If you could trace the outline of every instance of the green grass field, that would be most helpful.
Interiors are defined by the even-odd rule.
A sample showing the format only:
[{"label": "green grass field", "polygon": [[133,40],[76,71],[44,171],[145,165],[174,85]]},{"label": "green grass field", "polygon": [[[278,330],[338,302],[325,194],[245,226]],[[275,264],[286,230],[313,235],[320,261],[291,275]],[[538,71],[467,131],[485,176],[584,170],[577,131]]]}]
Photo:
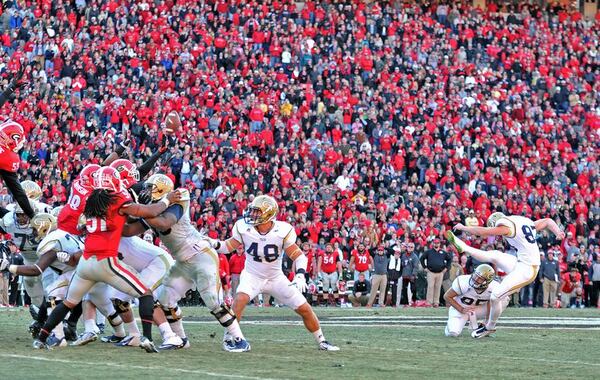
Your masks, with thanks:
[{"label": "green grass field", "polygon": [[[115,378],[248,379],[477,379],[485,378],[524,379],[542,378],[546,379],[597,378],[600,371],[600,322],[598,310],[562,310],[508,309],[504,315],[504,328],[500,325],[496,337],[473,341],[466,328],[461,337],[453,339],[444,337],[443,332],[446,309],[343,309],[321,308],[316,310],[321,319],[326,337],[341,348],[341,352],[322,352],[317,350],[312,335],[306,332],[293,312],[285,308],[249,308],[241,327],[252,346],[252,352],[232,355],[221,350],[222,330],[204,308],[187,308],[183,310],[187,318],[186,330],[192,341],[191,349],[150,354],[134,348],[120,349],[98,341],[83,347],[71,347],[49,351],[33,351],[27,329],[30,319],[27,311],[18,309],[0,309],[0,375],[2,379],[111,379]],[[540,327],[549,322],[553,327]],[[565,322],[571,327],[560,327]]]}]

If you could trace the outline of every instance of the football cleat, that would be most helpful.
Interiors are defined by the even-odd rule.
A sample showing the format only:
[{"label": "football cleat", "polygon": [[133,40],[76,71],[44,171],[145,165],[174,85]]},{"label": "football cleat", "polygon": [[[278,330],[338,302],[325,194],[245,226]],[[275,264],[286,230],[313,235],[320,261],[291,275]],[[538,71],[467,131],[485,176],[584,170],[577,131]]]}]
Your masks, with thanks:
[{"label": "football cleat", "polygon": [[182,346],[182,348],[186,349],[191,347],[191,345],[189,341],[189,338],[185,337],[183,338],[181,338],[183,343]]},{"label": "football cleat", "polygon": [[234,340],[230,340],[223,343],[223,349],[228,352],[246,352],[251,350],[251,346],[245,339],[237,338],[232,339]]},{"label": "football cleat", "polygon": [[29,326],[29,331],[32,337],[35,339],[37,338],[42,326],[41,325],[38,321],[33,321]]},{"label": "football cleat", "polygon": [[184,342],[179,336],[175,335],[173,336],[165,339],[162,344],[157,348],[160,350],[174,350],[178,349],[183,348]]},{"label": "football cleat", "polygon": [[449,242],[457,249],[458,253],[462,253],[464,252],[467,256],[471,256],[470,255],[466,250],[467,245],[460,239],[451,231],[447,231],[446,233],[446,237]]},{"label": "football cleat", "polygon": [[76,324],[74,323],[65,322],[63,325],[64,335],[65,335],[65,339],[69,341],[73,341],[77,340],[77,337]]},{"label": "football cleat", "polygon": [[82,346],[97,340],[98,336],[95,332],[85,332],[79,336],[78,339],[71,343],[71,346]]},{"label": "football cleat", "polygon": [[125,337],[126,336],[121,337],[114,335],[110,335],[112,336],[105,336],[100,339],[101,342],[106,343],[118,343],[122,341]]},{"label": "football cleat", "polygon": [[32,347],[35,349],[51,349],[46,343],[41,341],[37,339],[33,341]]},{"label": "football cleat", "polygon": [[139,347],[140,345],[140,336],[129,336],[131,335],[124,337],[121,341],[115,344],[115,346],[120,347]]},{"label": "football cleat", "polygon": [[53,334],[51,334],[48,338],[46,343],[49,348],[60,347],[66,347],[68,344],[65,338],[64,337],[59,339]]},{"label": "football cleat", "polygon": [[471,336],[476,339],[479,339],[490,335],[494,333],[495,333],[496,330],[495,329],[489,330],[484,326],[483,326],[472,332]]},{"label": "football cleat", "polygon": [[159,352],[155,345],[151,340],[146,337],[140,337],[140,345],[138,345],[148,353],[157,353]]},{"label": "football cleat", "polygon": [[339,347],[333,345],[326,341],[323,341],[319,343],[319,350],[330,351],[338,351],[340,350]]}]

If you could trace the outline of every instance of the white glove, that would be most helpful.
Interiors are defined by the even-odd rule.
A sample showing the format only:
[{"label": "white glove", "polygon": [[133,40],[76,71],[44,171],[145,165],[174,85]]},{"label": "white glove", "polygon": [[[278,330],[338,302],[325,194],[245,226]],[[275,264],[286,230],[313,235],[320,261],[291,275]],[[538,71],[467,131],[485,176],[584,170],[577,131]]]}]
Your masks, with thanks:
[{"label": "white glove", "polygon": [[70,260],[70,254],[66,252],[62,251],[58,251],[56,255],[58,261],[65,263]]},{"label": "white glove", "polygon": [[1,259],[0,260],[0,271],[3,271],[7,269],[10,264],[10,260],[3,258]]},{"label": "white glove", "polygon": [[301,293],[305,293],[307,289],[307,285],[305,275],[302,273],[298,273],[300,274],[296,274],[296,275],[293,282],[292,282]]},{"label": "white glove", "polygon": [[207,236],[205,236],[205,240],[209,242],[209,243],[212,248],[217,249],[220,247],[219,241],[215,239],[213,239]]}]

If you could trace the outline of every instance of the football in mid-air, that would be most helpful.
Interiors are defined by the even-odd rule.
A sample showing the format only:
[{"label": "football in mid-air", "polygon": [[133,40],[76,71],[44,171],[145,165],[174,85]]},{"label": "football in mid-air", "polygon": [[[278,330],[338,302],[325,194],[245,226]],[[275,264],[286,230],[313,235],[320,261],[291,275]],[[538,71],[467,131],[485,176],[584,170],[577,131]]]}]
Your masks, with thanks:
[{"label": "football in mid-air", "polygon": [[180,128],[182,124],[181,125],[181,120],[179,115],[176,111],[172,111],[166,116],[165,121],[165,132],[168,134],[173,134],[177,132]]}]

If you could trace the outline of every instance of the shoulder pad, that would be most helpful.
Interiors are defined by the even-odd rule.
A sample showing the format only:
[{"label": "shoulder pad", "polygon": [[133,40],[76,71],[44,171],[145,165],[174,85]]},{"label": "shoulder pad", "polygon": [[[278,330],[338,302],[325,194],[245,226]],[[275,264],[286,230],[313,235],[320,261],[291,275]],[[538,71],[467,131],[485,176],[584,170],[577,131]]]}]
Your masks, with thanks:
[{"label": "shoulder pad", "polygon": [[184,209],[184,211],[188,209],[190,202],[190,194],[188,190],[186,189],[177,189],[180,191],[181,195],[181,199],[179,201],[172,203],[181,205]]},{"label": "shoulder pad", "polygon": [[508,227],[510,230],[510,236],[508,237],[514,237],[516,234],[516,226],[515,222],[511,220],[507,217],[502,217],[496,222],[496,226],[502,225]]},{"label": "shoulder pad", "polygon": [[62,250],[62,246],[60,243],[60,241],[54,238],[50,238],[52,239],[46,239],[42,240],[38,246],[37,250],[37,254],[41,256],[42,255],[52,250],[54,250],[58,251]]}]

